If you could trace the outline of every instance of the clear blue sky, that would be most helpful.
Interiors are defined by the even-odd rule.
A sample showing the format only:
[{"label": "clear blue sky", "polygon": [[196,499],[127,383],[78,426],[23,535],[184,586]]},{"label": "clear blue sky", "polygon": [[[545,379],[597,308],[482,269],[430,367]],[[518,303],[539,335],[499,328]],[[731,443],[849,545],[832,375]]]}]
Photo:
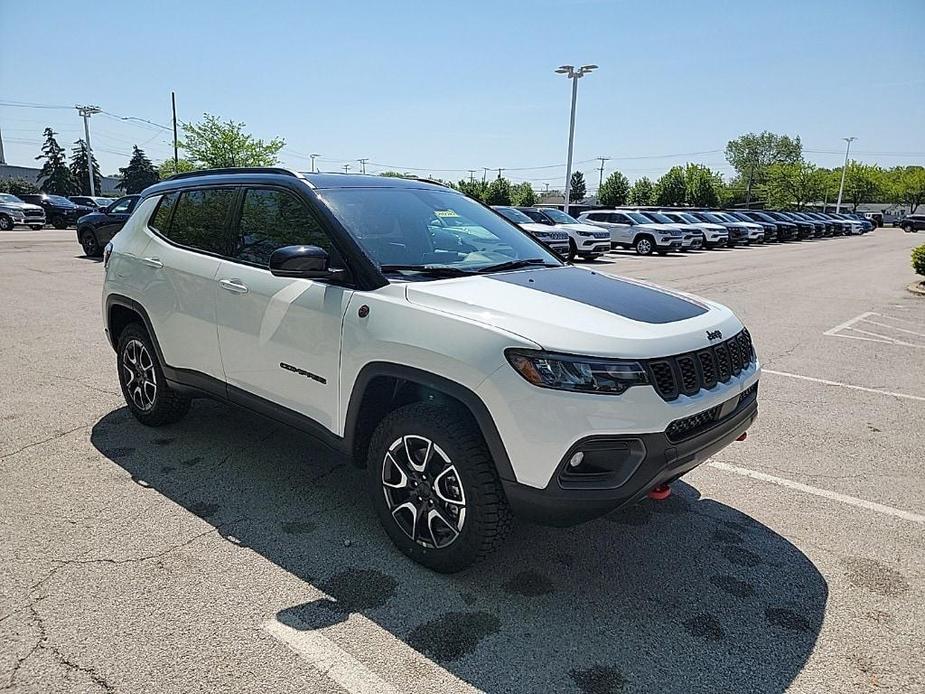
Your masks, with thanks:
[{"label": "clear blue sky", "polygon": [[[631,178],[660,175],[671,165],[693,159],[730,174],[721,151],[730,137],[762,129],[802,136],[808,158],[828,167],[841,163],[842,136],[855,135],[856,159],[885,165],[925,163],[925,1],[613,2],[589,0],[517,2],[317,2],[270,0],[258,2],[42,2],[39,14],[29,3],[0,0],[0,100],[52,105],[97,104],[108,112],[170,124],[170,90],[176,90],[180,120],[198,119],[204,111],[245,122],[258,137],[284,136],[283,164],[307,170],[309,152],[322,153],[321,168],[335,170],[362,157],[390,167],[455,179],[469,174],[459,170],[504,167],[509,178],[560,187],[567,145],[569,83],[552,71],[561,63],[599,63],[600,69],[580,82],[575,157],[596,188],[596,155],[611,156],[606,172],[618,167]],[[54,127],[68,146],[83,133],[75,110],[0,107],[0,124],[9,164],[33,165],[45,125]],[[137,142],[157,162],[171,155],[169,132],[100,115],[93,117],[91,135],[104,173],[114,173]],[[706,152],[702,155],[650,158],[663,154]],[[559,168],[513,169],[551,165]]]}]

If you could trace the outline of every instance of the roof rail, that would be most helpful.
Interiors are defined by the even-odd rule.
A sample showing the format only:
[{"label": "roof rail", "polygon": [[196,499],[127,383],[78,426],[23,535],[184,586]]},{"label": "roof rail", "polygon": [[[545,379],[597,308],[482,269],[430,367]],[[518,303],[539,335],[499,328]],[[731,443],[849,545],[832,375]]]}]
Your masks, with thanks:
[{"label": "roof rail", "polygon": [[251,173],[281,174],[296,177],[300,176],[293,171],[285,168],[277,167],[231,167],[227,168],[219,168],[199,170],[175,174],[163,180],[170,181],[209,175],[218,175],[236,173]]}]

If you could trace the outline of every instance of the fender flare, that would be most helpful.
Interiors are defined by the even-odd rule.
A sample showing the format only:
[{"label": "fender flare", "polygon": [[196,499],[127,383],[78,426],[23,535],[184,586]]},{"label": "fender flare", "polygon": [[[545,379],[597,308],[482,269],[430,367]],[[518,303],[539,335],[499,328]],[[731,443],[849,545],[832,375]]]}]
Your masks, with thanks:
[{"label": "fender flare", "polygon": [[441,392],[459,401],[468,409],[480,430],[494,461],[499,477],[503,480],[516,481],[516,477],[501,436],[487,407],[478,395],[467,387],[441,376],[409,366],[388,362],[370,362],[365,365],[357,375],[352,388],[345,417],[344,436],[348,450],[353,450],[360,409],[368,385],[377,377],[385,377],[396,378]]}]

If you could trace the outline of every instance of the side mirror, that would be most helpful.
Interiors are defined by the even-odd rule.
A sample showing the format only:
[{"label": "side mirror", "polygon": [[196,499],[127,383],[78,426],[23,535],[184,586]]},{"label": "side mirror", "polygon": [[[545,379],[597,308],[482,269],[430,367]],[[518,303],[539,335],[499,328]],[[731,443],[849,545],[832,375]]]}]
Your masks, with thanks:
[{"label": "side mirror", "polygon": [[269,270],[274,276],[283,277],[311,279],[342,279],[346,277],[346,271],[342,269],[330,269],[329,264],[329,257],[326,251],[316,246],[306,245],[308,246],[288,246],[277,249],[269,257]]}]

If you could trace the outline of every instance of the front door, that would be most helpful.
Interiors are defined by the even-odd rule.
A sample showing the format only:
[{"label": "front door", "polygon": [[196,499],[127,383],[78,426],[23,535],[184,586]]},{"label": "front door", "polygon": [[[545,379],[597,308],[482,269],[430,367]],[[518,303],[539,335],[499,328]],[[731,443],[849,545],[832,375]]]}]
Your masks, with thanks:
[{"label": "front door", "polygon": [[109,211],[105,213],[107,218],[96,230],[97,239],[101,246],[105,246],[124,225],[133,210],[137,200],[137,197],[125,197],[115,202],[108,209]]},{"label": "front door", "polygon": [[218,284],[217,299],[218,339],[230,398],[241,400],[249,393],[305,415],[332,431],[336,430],[339,390],[338,378],[343,319],[354,290],[321,281],[276,277],[268,269],[269,255],[278,248],[291,245],[315,245],[328,252],[333,264],[339,264],[337,251],[306,203],[291,192],[279,189],[254,187],[245,190],[237,230],[238,248],[233,258],[223,261],[216,278]]}]

